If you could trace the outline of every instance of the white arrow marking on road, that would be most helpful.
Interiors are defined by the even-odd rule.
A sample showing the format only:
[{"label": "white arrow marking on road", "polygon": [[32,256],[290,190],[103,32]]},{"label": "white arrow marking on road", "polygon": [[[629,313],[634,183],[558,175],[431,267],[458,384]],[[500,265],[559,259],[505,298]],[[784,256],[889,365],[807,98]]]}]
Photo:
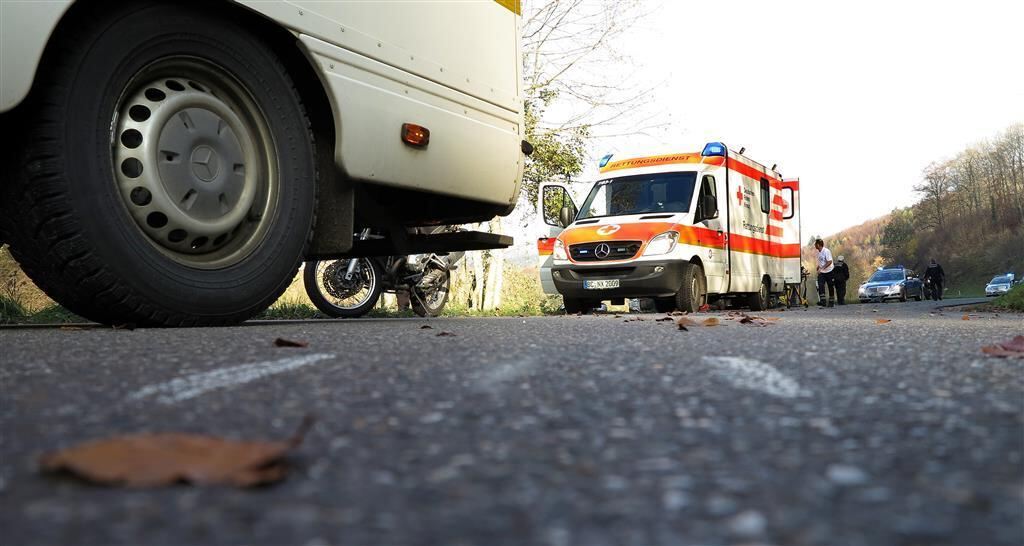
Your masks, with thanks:
[{"label": "white arrow marking on road", "polygon": [[326,359],[335,358],[333,354],[316,353],[271,361],[248,364],[188,375],[165,382],[144,387],[127,398],[134,401],[154,396],[159,403],[172,404],[193,398],[213,390],[233,387],[316,363]]},{"label": "white arrow marking on road", "polygon": [[757,360],[738,357],[706,357],[702,361],[712,366],[716,374],[738,388],[759,391],[774,396],[784,398],[791,398],[799,396],[807,396],[811,393],[801,388],[797,382],[770,365]]}]

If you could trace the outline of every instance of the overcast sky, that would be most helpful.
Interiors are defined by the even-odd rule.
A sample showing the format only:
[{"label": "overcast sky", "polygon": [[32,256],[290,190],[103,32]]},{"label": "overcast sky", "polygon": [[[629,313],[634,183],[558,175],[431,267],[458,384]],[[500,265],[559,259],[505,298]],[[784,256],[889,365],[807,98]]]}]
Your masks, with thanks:
[{"label": "overcast sky", "polygon": [[927,163],[954,155],[968,145],[994,135],[1012,123],[1024,121],[1024,0],[936,2],[862,0],[858,2],[750,1],[693,2],[678,0],[652,0],[653,15],[623,39],[622,46],[642,68],[642,78],[666,84],[657,91],[657,108],[670,127],[654,137],[617,138],[598,142],[595,152],[653,149],[698,150],[705,141],[720,140],[735,148],[746,146],[748,156],[769,166],[776,162],[785,177],[799,177],[803,184],[803,238],[813,234],[827,235],[916,201],[912,188]]}]

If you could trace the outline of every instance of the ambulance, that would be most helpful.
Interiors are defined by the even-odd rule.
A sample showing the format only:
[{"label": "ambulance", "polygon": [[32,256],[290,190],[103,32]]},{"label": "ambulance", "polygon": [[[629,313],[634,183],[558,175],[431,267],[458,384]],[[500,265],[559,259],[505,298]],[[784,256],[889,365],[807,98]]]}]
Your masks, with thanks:
[{"label": "ambulance", "polygon": [[538,195],[538,211],[545,224],[545,233],[538,239],[541,279],[546,293],[562,295],[566,313],[587,312],[606,300],[619,303],[626,298],[653,298],[657,311],[680,310],[694,312],[710,303],[743,304],[754,310],[767,309],[774,296],[800,281],[800,180],[784,178],[774,167],[768,168],[719,142],[710,142],[699,152],[617,159],[606,155],[599,164],[601,176],[578,207],[568,187],[560,184],[541,184]]}]

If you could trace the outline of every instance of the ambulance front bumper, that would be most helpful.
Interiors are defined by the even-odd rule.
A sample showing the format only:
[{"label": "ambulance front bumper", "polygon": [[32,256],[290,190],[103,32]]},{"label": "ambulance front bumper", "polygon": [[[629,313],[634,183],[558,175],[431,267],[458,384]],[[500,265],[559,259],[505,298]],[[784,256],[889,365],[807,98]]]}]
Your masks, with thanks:
[{"label": "ambulance front bumper", "polygon": [[[678,290],[681,284],[683,263],[676,261],[645,261],[639,262],[588,267],[573,265],[557,265],[552,268],[552,276],[557,291],[564,296],[579,299],[595,299],[653,297],[664,297],[673,296]],[[610,284],[618,286],[605,287]]]}]

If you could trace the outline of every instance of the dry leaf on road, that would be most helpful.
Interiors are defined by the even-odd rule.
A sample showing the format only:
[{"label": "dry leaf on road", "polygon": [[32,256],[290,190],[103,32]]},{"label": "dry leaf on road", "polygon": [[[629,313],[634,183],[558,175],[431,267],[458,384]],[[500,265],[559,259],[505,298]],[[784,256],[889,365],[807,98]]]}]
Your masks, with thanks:
[{"label": "dry leaf on road", "polygon": [[679,330],[688,331],[689,328],[698,326],[697,322],[691,319],[684,317],[676,319],[676,324]]},{"label": "dry leaf on road", "polygon": [[438,337],[452,337],[457,336],[453,332],[442,331],[435,335]]},{"label": "dry leaf on road", "polygon": [[97,484],[130,487],[155,487],[183,482],[198,485],[220,484],[247,487],[279,481],[285,476],[287,469],[285,455],[300,444],[314,419],[307,416],[294,436],[284,441],[235,441],[209,436],[179,433],[142,434],[117,437],[83,443],[63,450],[43,455],[38,461],[43,472],[68,472],[80,478]]},{"label": "dry leaf on road", "polygon": [[655,322],[671,322],[675,320],[670,316],[666,316],[661,318],[655,319]]},{"label": "dry leaf on road", "polygon": [[429,325],[424,325],[420,326],[420,329],[433,329],[433,327]]},{"label": "dry leaf on road", "polygon": [[1024,358],[1024,336],[1015,336],[1013,339],[1007,342],[998,343],[994,345],[981,347],[982,352],[990,356],[1012,358]]},{"label": "dry leaf on road", "polygon": [[893,321],[890,319],[876,319],[876,324],[885,324]]},{"label": "dry leaf on road", "polygon": [[308,346],[308,342],[291,340],[283,338],[276,338],[273,344],[277,347],[293,347],[300,348]]},{"label": "dry leaf on road", "polygon": [[702,321],[702,325],[706,327],[718,326],[721,324],[719,320],[713,316]]}]

